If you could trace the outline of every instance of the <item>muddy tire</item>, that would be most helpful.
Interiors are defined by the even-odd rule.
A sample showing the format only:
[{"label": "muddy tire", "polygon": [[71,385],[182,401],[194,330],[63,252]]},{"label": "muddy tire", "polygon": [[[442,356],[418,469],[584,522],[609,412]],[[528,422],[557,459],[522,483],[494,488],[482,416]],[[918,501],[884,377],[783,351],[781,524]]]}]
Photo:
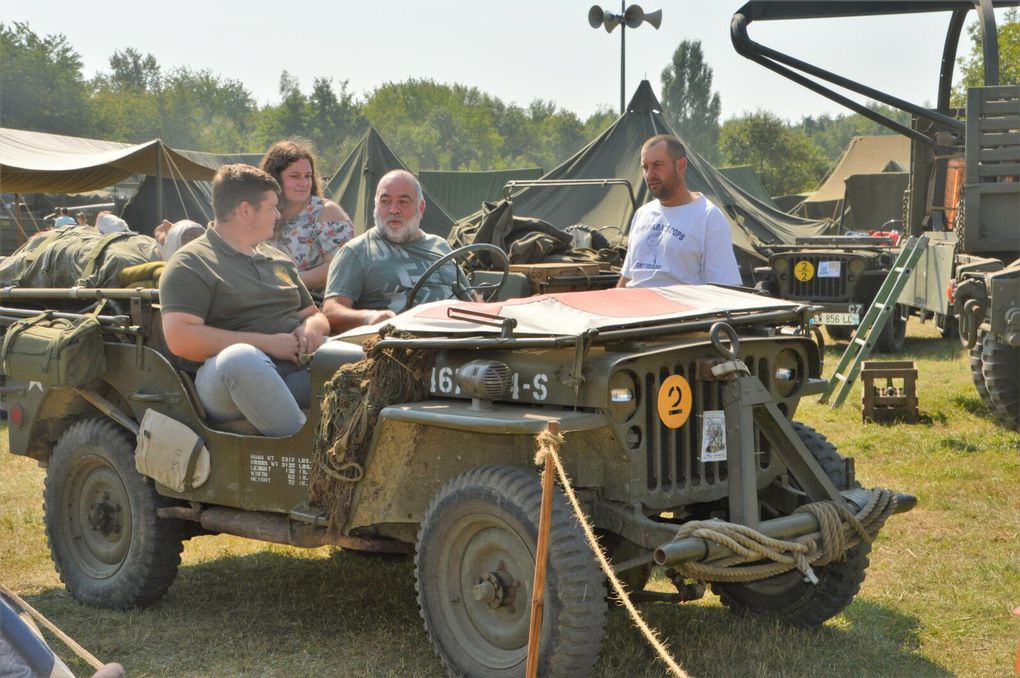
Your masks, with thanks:
[{"label": "muddy tire", "polygon": [[1020,432],[1020,347],[1011,347],[1003,343],[992,332],[986,332],[982,338],[981,371],[987,391],[988,399],[1001,422],[1009,428]]},{"label": "muddy tire", "polygon": [[[468,471],[447,483],[431,502],[419,531],[415,562],[416,586],[421,616],[439,657],[452,674],[470,676],[523,676],[527,654],[528,630],[542,487],[536,474],[520,468],[493,466]],[[596,661],[602,641],[607,608],[603,576],[583,535],[562,495],[557,490],[553,503],[538,673],[543,676],[568,676],[587,675]]]},{"label": "muddy tire", "polygon": [[165,502],[155,491],[152,481],[137,472],[134,465],[134,441],[126,431],[106,419],[89,419],[75,424],[66,430],[55,447],[48,467],[44,489],[44,520],[51,553],[59,576],[73,597],[88,605],[119,609],[148,606],[164,595],[175,578],[180,562],[183,534],[177,522],[157,519],[156,510]]},{"label": "muddy tire", "polygon": [[[774,617],[791,625],[804,627],[817,626],[841,612],[859,591],[869,564],[870,544],[861,543],[847,552],[843,561],[813,568],[820,581],[816,584],[807,583],[797,570],[756,582],[738,584],[732,583],[713,583],[712,588],[724,605],[734,610]],[[839,490],[847,489],[848,481],[844,459],[824,436],[806,425],[794,423],[794,427],[801,439]]]},{"label": "muddy tire", "polygon": [[883,353],[899,353],[904,349],[908,313],[907,308],[899,304],[895,304],[880,333],[875,345],[876,350]]}]

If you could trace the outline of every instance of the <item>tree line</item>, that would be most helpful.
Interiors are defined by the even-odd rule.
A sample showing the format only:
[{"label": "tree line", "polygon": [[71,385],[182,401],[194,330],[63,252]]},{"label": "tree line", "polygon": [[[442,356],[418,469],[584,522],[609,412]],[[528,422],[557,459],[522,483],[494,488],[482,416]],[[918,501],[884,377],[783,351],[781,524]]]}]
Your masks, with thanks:
[{"label": "tree line", "polygon": [[[5,127],[131,142],[160,138],[177,148],[226,153],[259,153],[281,137],[303,136],[312,142],[325,162],[323,171],[331,171],[347,154],[370,124],[376,127],[398,155],[413,169],[476,170],[534,166],[552,169],[609,126],[617,116],[607,105],[585,119],[540,98],[525,106],[506,102],[474,87],[417,79],[382,84],[360,98],[348,89],[348,81],[317,76],[308,89],[286,70],[279,77],[279,102],[259,106],[244,84],[204,69],[163,68],[152,55],[130,48],[113,51],[107,71],[85,78],[81,58],[64,35],[39,36],[25,23],[0,23],[0,123]],[[765,110],[749,111],[720,122],[721,96],[712,89],[712,73],[698,41],[683,41],[661,74],[661,100],[667,120],[689,145],[716,165],[750,164],[761,174],[766,187],[774,196],[811,190],[823,179],[853,135],[886,133],[886,129],[858,114],[807,116],[793,123]],[[999,34],[1002,82],[1016,82],[1020,74],[1020,23],[1012,10]],[[971,54],[960,61],[965,76],[955,95],[959,101],[967,84],[978,80],[981,67],[980,34],[971,28]],[[892,118],[909,123],[907,115],[874,105]]]}]

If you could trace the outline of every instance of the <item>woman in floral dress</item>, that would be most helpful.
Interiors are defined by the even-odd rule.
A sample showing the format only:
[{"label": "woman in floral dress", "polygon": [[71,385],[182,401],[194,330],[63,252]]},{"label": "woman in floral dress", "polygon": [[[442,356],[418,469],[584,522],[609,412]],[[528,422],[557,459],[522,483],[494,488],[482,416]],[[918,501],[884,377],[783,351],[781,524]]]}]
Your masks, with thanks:
[{"label": "woman in floral dress", "polygon": [[277,222],[274,235],[268,242],[290,256],[297,265],[301,279],[316,298],[320,297],[325,284],[330,263],[334,255],[354,234],[351,220],[339,204],[321,197],[321,184],[315,169],[315,159],[310,148],[299,141],[285,140],[274,143],[262,159],[260,168],[272,175],[280,184],[282,193],[279,207],[282,218]]}]

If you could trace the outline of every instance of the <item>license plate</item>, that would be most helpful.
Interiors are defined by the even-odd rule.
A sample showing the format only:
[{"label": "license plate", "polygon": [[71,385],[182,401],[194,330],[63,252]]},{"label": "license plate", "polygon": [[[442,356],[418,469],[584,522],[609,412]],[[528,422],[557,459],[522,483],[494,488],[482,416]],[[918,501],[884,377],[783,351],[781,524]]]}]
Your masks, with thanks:
[{"label": "license plate", "polygon": [[860,319],[858,313],[842,313],[827,312],[814,315],[812,320],[813,324],[834,325],[848,325],[855,326],[859,324]]}]

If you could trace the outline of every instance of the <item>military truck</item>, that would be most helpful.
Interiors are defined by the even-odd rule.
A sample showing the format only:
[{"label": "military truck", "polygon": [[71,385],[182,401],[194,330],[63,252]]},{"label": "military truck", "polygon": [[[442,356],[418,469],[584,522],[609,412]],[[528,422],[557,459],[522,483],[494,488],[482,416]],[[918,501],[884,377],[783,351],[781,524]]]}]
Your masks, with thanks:
[{"label": "military truck", "polygon": [[[837,3],[820,2],[758,1],[746,3],[733,17],[730,36],[737,51],[747,58],[911,139],[910,181],[905,201],[905,230],[908,235],[927,236],[928,244],[897,302],[923,319],[932,318],[948,335],[956,324],[961,340],[970,350],[970,367],[976,389],[988,406],[1005,425],[1020,432],[1020,185],[1020,85],[998,85],[998,45],[994,8],[1019,5],[1015,0],[935,1],[891,2],[870,1]],[[747,32],[752,21],[879,15],[937,11],[949,14],[934,109],[916,105],[752,41]],[[975,10],[983,39],[984,87],[969,87],[965,109],[952,108],[950,102],[957,47],[969,11]],[[912,115],[911,125],[904,125],[829,88],[827,82]]]},{"label": "military truck", "polygon": [[[818,236],[797,238],[793,245],[772,245],[768,265],[755,268],[756,287],[775,297],[820,306],[821,310],[812,318],[816,325],[824,325],[832,339],[848,340],[872,303],[880,287],[892,268],[896,255],[892,238],[881,236]],[[904,346],[907,317],[907,309],[898,305],[881,331],[876,344],[877,351],[899,352]]]},{"label": "military truck", "polygon": [[[10,450],[45,465],[44,525],[57,571],[72,596],[87,604],[120,609],[150,605],[168,592],[178,570],[183,539],[223,533],[303,547],[334,545],[353,550],[414,554],[418,599],[425,625],[439,656],[452,673],[483,676],[524,674],[541,491],[534,463],[535,436],[555,420],[564,438],[559,453],[587,517],[600,535],[616,573],[639,595],[677,603],[703,594],[703,584],[683,574],[690,563],[713,562],[748,580],[711,583],[726,606],[814,626],[840,612],[856,594],[868,568],[869,541],[850,541],[810,568],[758,575],[751,565],[722,561],[731,552],[699,537],[677,538],[677,530],[698,520],[727,521],[787,540],[819,531],[815,510],[829,505],[843,528],[884,495],[884,516],[912,508],[913,496],[861,489],[852,464],[822,434],[795,420],[799,399],[822,391],[819,350],[807,331],[813,308],[724,288],[680,286],[660,289],[606,289],[483,303],[453,300],[422,305],[398,315],[367,355],[376,359],[429,352],[429,367],[417,377],[424,399],[389,403],[370,420],[367,455],[356,469],[336,469],[354,488],[342,522],[310,498],[310,481],[323,461],[314,451],[332,378],[339,368],[363,357],[355,334],[329,339],[310,360],[314,399],[305,426],[291,437],[255,436],[245,421],[210,425],[195,394],[189,370],[164,347],[156,290],[0,290],[4,321],[26,316],[25,303],[61,307],[53,316],[75,320],[97,299],[107,304],[98,317],[105,369],[85,383],[64,386],[9,377],[5,391]],[[540,675],[585,675],[598,658],[607,610],[606,577],[561,493],[553,502],[541,640]],[[654,564],[670,565],[676,594],[641,593]],[[156,472],[139,456],[157,442],[181,453]]]}]

